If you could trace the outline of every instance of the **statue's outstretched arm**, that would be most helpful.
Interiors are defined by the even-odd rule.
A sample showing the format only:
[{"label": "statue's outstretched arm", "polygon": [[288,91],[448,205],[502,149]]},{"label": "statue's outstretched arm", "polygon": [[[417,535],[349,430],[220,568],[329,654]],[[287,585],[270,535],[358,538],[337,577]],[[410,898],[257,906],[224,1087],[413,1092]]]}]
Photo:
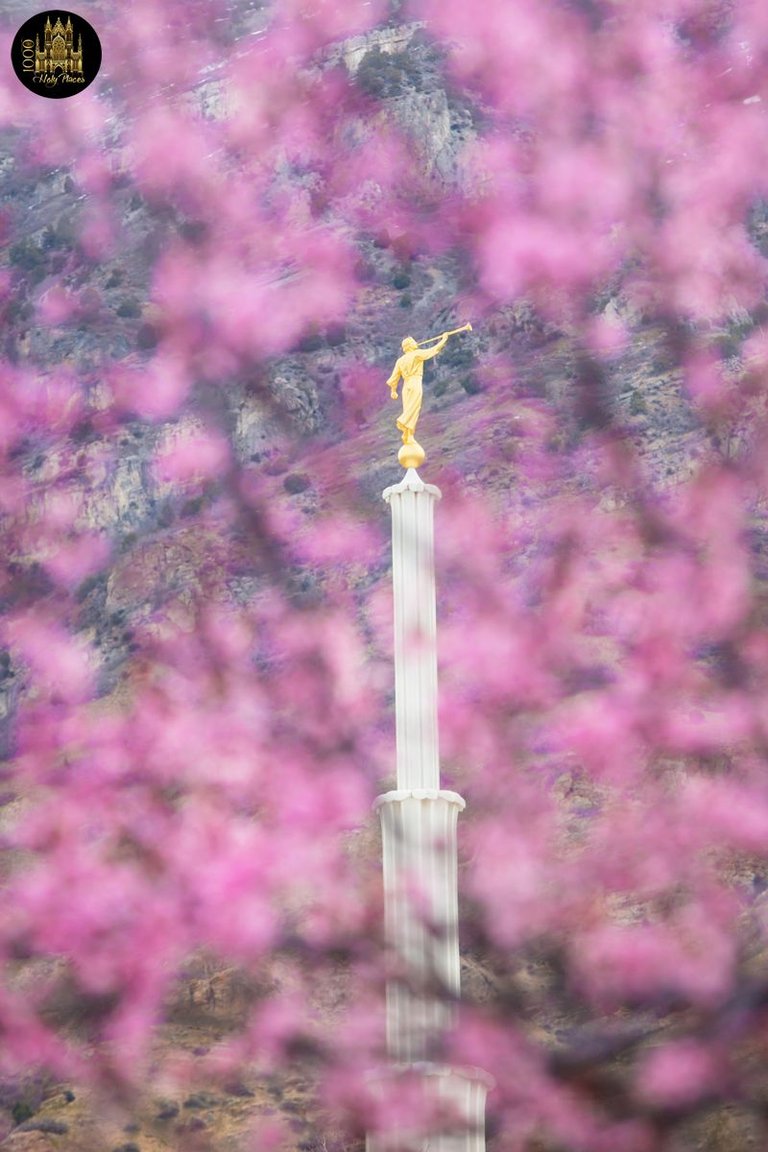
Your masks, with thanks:
[{"label": "statue's outstretched arm", "polygon": [[429,360],[438,354],[443,348],[447,342],[448,338],[448,334],[443,334],[438,342],[431,348],[422,350],[421,348],[418,353],[419,358],[423,361]]}]

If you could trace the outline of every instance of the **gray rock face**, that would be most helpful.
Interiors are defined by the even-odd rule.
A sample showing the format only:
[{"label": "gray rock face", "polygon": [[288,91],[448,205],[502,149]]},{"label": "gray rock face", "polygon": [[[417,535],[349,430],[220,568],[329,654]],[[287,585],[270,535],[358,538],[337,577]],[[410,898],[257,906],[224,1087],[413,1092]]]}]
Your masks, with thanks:
[{"label": "gray rock face", "polygon": [[460,176],[459,157],[462,147],[475,135],[468,116],[461,117],[451,111],[446,93],[441,89],[427,92],[409,91],[392,101],[392,115],[395,121],[416,141],[425,163],[425,174],[430,177],[437,177],[446,183],[456,181]]},{"label": "gray rock face", "polygon": [[122,450],[111,466],[103,469],[103,481],[89,490],[85,496],[84,518],[89,528],[98,531],[135,530],[151,519],[155,504],[147,474],[147,461],[143,453]]},{"label": "gray rock face", "polygon": [[269,438],[269,428],[262,401],[251,396],[245,396],[236,407],[233,437],[235,450],[239,459],[244,462],[251,460],[263,451]]},{"label": "gray rock face", "polygon": [[320,412],[318,391],[315,382],[307,375],[303,366],[289,359],[281,361],[281,366],[271,383],[271,391],[280,406],[286,410],[301,430],[307,433],[317,431],[320,421]]},{"label": "gray rock face", "polygon": [[460,179],[459,155],[464,145],[476,136],[469,107],[450,101],[436,67],[436,51],[427,38],[424,22],[412,22],[369,32],[365,35],[348,39],[328,53],[328,65],[342,64],[363,90],[384,99],[386,103],[382,113],[361,122],[359,136],[373,135],[384,122],[393,122],[413,140],[424,162],[424,175],[447,183]]},{"label": "gray rock face", "polygon": [[387,28],[373,30],[364,35],[347,39],[329,54],[329,61],[334,64],[341,62],[353,76],[356,73],[365,56],[373,49],[377,49],[383,53],[390,54],[401,52],[410,45],[415,33],[424,27],[424,22],[419,21]]}]

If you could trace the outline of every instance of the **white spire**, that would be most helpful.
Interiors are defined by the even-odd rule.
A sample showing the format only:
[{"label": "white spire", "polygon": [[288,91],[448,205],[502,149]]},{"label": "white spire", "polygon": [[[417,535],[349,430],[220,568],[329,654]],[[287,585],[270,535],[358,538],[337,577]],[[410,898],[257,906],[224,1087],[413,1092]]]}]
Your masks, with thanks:
[{"label": "white spire", "polygon": [[409,469],[401,482],[386,489],[383,496],[392,509],[392,542],[394,595],[397,785],[399,789],[418,788],[438,789],[440,785],[437,708],[436,624],[433,531],[433,507],[442,494],[437,487],[423,483],[415,469]]},{"label": "white spire", "polygon": [[386,1137],[368,1136],[367,1152],[424,1152],[485,1152],[485,1095],[493,1080],[480,1070],[451,1068],[433,1062],[443,1035],[452,1022],[460,992],[460,959],[458,934],[457,817],[466,804],[457,793],[441,790],[438,743],[436,629],[433,517],[434,505],[441,496],[439,489],[422,481],[414,467],[409,467],[403,479],[382,493],[392,511],[397,769],[397,787],[376,800],[382,828],[386,936],[396,970],[387,987],[387,1051],[393,1063],[381,1086],[405,1073],[418,1073],[422,1092],[438,1108],[449,1104],[458,1119],[448,1132],[400,1129]]}]

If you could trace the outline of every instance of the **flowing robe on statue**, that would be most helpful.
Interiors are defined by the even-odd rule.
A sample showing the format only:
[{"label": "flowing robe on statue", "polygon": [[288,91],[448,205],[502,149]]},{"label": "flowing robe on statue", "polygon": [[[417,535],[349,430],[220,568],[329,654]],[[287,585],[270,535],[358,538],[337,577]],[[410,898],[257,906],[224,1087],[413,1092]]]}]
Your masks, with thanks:
[{"label": "flowing robe on statue", "polygon": [[403,405],[403,412],[396,422],[406,444],[413,441],[422,402],[423,390],[422,386],[423,370],[423,363],[436,355],[442,349],[442,345],[428,349],[419,348],[406,351],[397,361],[387,384],[391,389],[395,388],[399,379],[403,379],[402,401]]}]

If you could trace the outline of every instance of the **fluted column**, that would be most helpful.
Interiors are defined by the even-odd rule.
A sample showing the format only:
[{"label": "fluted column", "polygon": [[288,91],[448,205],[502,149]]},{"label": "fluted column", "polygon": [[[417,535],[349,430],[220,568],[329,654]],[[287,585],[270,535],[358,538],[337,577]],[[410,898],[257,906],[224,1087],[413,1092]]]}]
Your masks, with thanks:
[{"label": "fluted column", "polygon": [[387,1048],[394,1060],[409,1062],[429,1060],[434,1054],[440,1037],[453,1020],[453,1002],[460,995],[460,961],[458,931],[456,831],[458,814],[466,805],[456,792],[418,789],[391,791],[376,800],[382,827],[386,935],[397,968],[387,987]]},{"label": "fluted column", "polygon": [[[460,795],[440,788],[437,712],[436,620],[433,545],[433,511],[440,489],[422,482],[415,469],[409,467],[403,480],[383,492],[392,512],[397,770],[397,788],[376,799],[382,831],[386,937],[394,966],[387,983],[387,1049],[393,1064],[377,1078],[377,1088],[389,1102],[375,1131],[368,1134],[366,1152],[485,1152],[485,1098],[492,1079],[479,1069],[445,1067],[439,1063],[440,1041],[451,1025],[460,991],[460,961],[458,927],[457,817],[466,804]],[[398,1105],[391,1110],[392,1092]]]},{"label": "fluted column", "polygon": [[[365,1152],[485,1152],[485,1107],[487,1092],[494,1082],[491,1076],[477,1068],[452,1068],[435,1064],[397,1065],[379,1075],[375,1088],[383,1095],[401,1095],[410,1102],[397,1123],[382,1131],[367,1136]],[[414,1100],[414,1089],[417,1085],[421,1099]]]},{"label": "fluted column", "polygon": [[414,469],[408,469],[402,482],[386,489],[383,494],[392,511],[392,539],[394,596],[397,789],[440,789],[437,708],[436,612],[433,548],[433,506],[441,495],[437,486],[424,484]]}]

